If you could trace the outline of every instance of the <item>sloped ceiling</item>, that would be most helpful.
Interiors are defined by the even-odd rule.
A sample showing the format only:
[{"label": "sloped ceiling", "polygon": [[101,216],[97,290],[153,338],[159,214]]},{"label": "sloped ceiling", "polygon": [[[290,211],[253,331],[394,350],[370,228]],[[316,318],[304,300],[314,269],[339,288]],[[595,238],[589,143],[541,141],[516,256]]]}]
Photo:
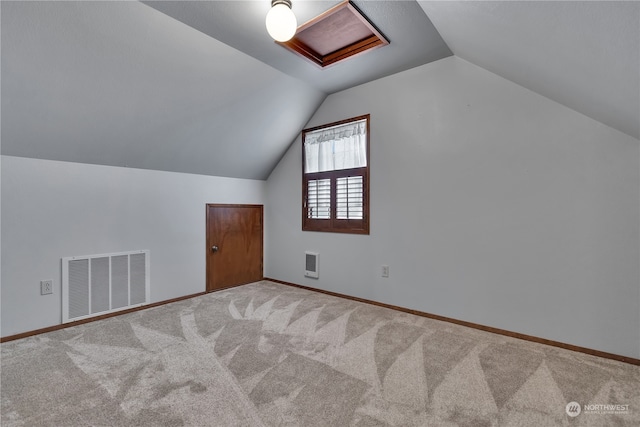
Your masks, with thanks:
[{"label": "sloped ceiling", "polygon": [[418,1],[455,55],[640,140],[640,2],[591,1]]},{"label": "sloped ceiling", "polygon": [[[330,67],[323,69],[295,55],[275,43],[266,33],[264,21],[270,6],[270,0],[246,1],[144,1],[148,5],[289,75],[299,79],[328,94],[453,55],[416,1],[383,1],[357,0],[353,2],[377,27],[392,44]],[[299,26],[312,19],[343,0],[293,0],[293,7]]]},{"label": "sloped ceiling", "polygon": [[264,179],[301,128],[325,97],[324,93],[159,12],[139,2],[2,2],[2,154],[17,156],[245,178]]},{"label": "sloped ceiling", "polygon": [[[455,54],[464,59],[634,137],[640,139],[640,2],[540,1],[441,1],[359,0],[353,1],[390,40],[392,44],[323,70],[273,43],[263,27],[270,1],[213,1],[87,2],[1,2],[1,68],[2,154],[38,158],[264,180],[328,94]],[[340,1],[294,0],[294,10],[301,24]]]},{"label": "sloped ceiling", "polygon": [[[263,22],[271,4],[268,0],[252,1],[118,2],[2,2],[2,154],[37,158],[254,179],[265,179],[328,93],[452,55],[416,2],[374,2],[363,6],[392,41],[391,45],[323,71],[274,43],[267,33]],[[301,2],[295,8],[301,22],[331,7],[337,1]]]}]

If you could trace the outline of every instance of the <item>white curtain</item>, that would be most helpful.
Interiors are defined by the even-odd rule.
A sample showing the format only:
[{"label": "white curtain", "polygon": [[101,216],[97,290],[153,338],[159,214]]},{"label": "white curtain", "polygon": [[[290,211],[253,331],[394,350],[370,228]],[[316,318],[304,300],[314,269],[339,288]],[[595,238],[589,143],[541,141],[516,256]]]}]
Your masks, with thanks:
[{"label": "white curtain", "polygon": [[334,127],[306,133],[304,142],[305,156],[305,173],[311,173],[365,167],[367,158],[366,151],[366,119]]}]

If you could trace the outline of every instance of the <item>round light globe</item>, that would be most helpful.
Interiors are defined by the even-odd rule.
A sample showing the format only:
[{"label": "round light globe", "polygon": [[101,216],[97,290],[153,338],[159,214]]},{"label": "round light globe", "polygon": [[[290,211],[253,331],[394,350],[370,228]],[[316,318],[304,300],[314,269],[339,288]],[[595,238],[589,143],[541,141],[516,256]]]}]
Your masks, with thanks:
[{"label": "round light globe", "polygon": [[274,40],[281,42],[285,42],[291,39],[294,35],[297,29],[297,21],[294,13],[286,4],[275,4],[269,11],[266,17],[266,27],[269,34]]}]

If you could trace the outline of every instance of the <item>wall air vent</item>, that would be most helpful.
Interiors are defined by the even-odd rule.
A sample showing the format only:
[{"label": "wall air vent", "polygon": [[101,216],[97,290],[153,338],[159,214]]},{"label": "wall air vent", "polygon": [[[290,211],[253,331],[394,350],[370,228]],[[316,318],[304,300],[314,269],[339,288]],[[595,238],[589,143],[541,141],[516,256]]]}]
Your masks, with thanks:
[{"label": "wall air vent", "polygon": [[149,250],[144,250],[95,255],[68,257],[62,258],[62,311],[63,323],[79,320],[148,304],[150,299]]},{"label": "wall air vent", "polygon": [[319,270],[318,272],[319,264],[319,254],[314,252],[305,252],[305,276],[312,278],[319,278]]}]

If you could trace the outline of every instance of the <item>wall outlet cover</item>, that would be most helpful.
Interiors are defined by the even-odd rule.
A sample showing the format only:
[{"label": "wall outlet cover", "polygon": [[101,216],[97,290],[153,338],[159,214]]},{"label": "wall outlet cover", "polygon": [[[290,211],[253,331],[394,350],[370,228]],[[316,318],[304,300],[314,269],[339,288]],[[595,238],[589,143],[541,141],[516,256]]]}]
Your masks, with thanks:
[{"label": "wall outlet cover", "polygon": [[53,280],[44,280],[40,282],[41,294],[41,295],[45,295],[52,294],[53,292]]},{"label": "wall outlet cover", "polygon": [[389,277],[389,266],[387,265],[383,265],[382,267],[381,276],[384,277]]}]

